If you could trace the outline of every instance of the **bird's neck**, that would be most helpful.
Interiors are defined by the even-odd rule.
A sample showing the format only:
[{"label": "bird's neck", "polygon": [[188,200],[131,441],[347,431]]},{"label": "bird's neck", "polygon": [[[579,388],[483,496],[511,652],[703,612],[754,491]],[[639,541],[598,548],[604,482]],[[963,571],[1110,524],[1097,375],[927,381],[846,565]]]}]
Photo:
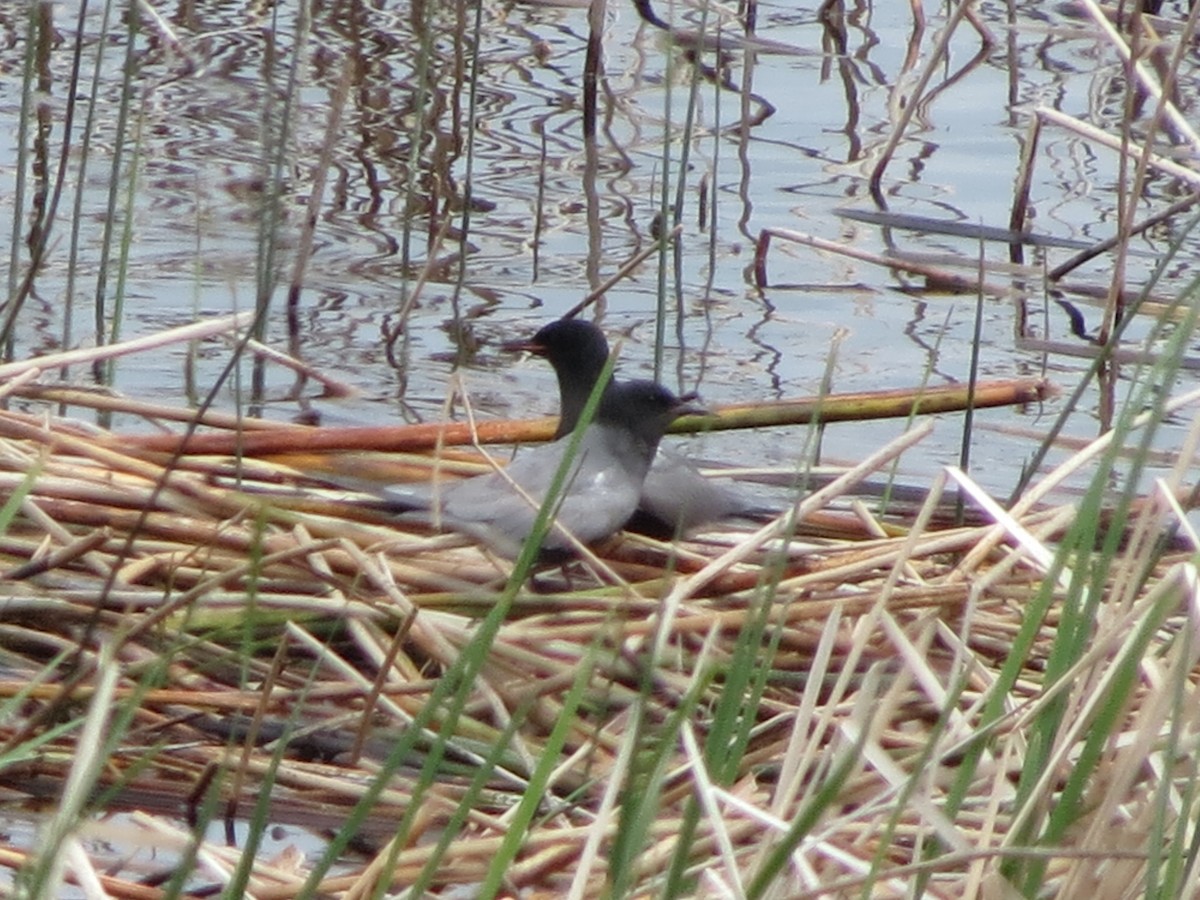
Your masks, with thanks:
[{"label": "bird's neck", "polygon": [[[561,437],[573,431],[591,395],[594,385],[594,381],[586,384],[573,382],[560,383],[560,420],[555,437]],[[611,377],[605,390],[612,382]]]}]

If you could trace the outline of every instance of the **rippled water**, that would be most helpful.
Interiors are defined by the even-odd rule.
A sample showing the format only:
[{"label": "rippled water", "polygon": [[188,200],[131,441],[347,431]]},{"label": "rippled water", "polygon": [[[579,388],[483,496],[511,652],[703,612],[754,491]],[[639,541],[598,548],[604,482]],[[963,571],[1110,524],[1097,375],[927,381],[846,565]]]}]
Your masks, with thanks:
[{"label": "rippled water", "polygon": [[[508,357],[496,345],[563,313],[653,241],[655,217],[681,197],[679,255],[651,256],[595,307],[611,336],[624,336],[623,373],[654,372],[657,309],[665,304],[662,378],[715,404],[815,394],[827,372],[834,392],[965,381],[975,325],[975,298],[923,292],[919,278],[777,240],[768,255],[766,288],[753,281],[754,246],[763,228],[791,228],[862,250],[1008,260],[1009,246],[847,218],[839,209],[877,210],[866,183],[946,26],[941,3],[926,2],[924,27],[914,26],[908,3],[860,4],[839,29],[820,23],[816,4],[759,3],[756,35],[771,46],[730,55],[716,84],[627,3],[610,0],[600,36],[603,64],[595,141],[583,136],[588,13],[584,7],[485,2],[315,3],[306,22],[291,4],[177,2],[145,5],[131,46],[128,20],[93,3],[83,21],[80,75],[65,180],[47,262],[18,320],[17,356],[94,342],[94,304],[102,271],[106,312],[123,293],[123,337],[254,304],[265,265],[274,273],[266,338],[362,390],[355,401],[287,400],[292,374],[267,367],[267,415],[286,418],[311,405],[332,425],[439,417],[452,371],[459,364],[474,407],[489,415],[552,413],[554,380],[544,363]],[[973,225],[1006,226],[1032,107],[1046,105],[1118,134],[1126,96],[1124,67],[1094,24],[1071,5],[1026,2],[979,7],[994,44],[961,23],[881,181],[889,212]],[[1042,235],[1092,243],[1114,229],[1120,173],[1116,154],[1061,128],[1046,127],[1035,158],[1030,227]],[[1088,350],[1088,340],[1071,334],[1071,312],[1034,285],[1023,302],[990,298],[984,301],[981,364],[986,378],[1039,373],[1070,389],[1088,362],[1029,342],[1048,339]],[[61,161],[79,7],[69,2],[45,8],[37,94],[46,141],[39,149],[31,117],[25,215],[0,217],[6,248],[18,222],[24,243],[37,190],[52,185]],[[1038,408],[984,412],[974,462],[984,483],[1003,493],[1033,444],[1005,429],[1044,430],[1062,398]],[[1,189],[12,210],[29,18],[0,10]],[[188,403],[189,364],[183,347],[120,362],[115,384],[131,396]],[[793,462],[803,448],[803,428],[753,435],[714,435],[701,442],[703,455],[738,462]],[[854,460],[903,429],[903,422],[832,425],[823,442],[827,455]],[[1186,223],[1179,217],[1133,240],[1126,284],[1136,291]],[[908,470],[922,476],[957,460],[960,417],[948,416]],[[307,205],[322,175],[324,189],[291,328],[286,313],[287,285],[300,252]],[[719,12],[658,0],[655,11],[682,29],[715,29]],[[1177,181],[1157,175],[1138,202],[1144,216],[1184,195]],[[217,377],[225,352],[213,344],[193,375],[201,391]],[[1195,241],[1189,238],[1162,294],[1192,279]],[[1099,396],[1088,394],[1070,430],[1095,435]],[[1197,87],[1194,52],[1184,63],[1179,103],[1192,111]],[[1071,278],[1106,285],[1113,259],[1102,256]],[[1053,267],[1075,250],[1026,248],[1025,262]],[[1077,306],[1087,335],[1100,325],[1098,308]],[[405,336],[391,360],[382,338],[399,330]],[[119,276],[123,228],[130,240],[123,285]],[[129,89],[128,120],[121,131],[121,99]],[[1181,22],[1185,3],[1163,11]],[[118,147],[117,193],[109,192]],[[218,402],[235,405],[232,383]]]}]

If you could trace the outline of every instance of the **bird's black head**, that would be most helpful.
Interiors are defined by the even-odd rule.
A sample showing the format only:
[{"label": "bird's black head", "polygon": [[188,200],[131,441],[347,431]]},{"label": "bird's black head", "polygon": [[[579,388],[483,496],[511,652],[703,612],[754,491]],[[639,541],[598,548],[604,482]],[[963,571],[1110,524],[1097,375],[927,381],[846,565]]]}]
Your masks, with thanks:
[{"label": "bird's black head", "polygon": [[573,373],[581,379],[586,378],[593,384],[605,365],[609,354],[608,343],[603,332],[594,324],[578,319],[561,319],[550,323],[539,330],[524,348],[547,359],[560,374],[565,370]]},{"label": "bird's black head", "polygon": [[545,325],[531,339],[505,344],[507,349],[528,351],[548,360],[556,372],[560,393],[560,420],[556,438],[573,430],[586,403],[608,359],[609,347],[603,332],[595,325],[580,319],[560,319]]},{"label": "bird's black head", "polygon": [[597,415],[599,421],[627,429],[641,440],[654,448],[673,421],[681,415],[692,414],[702,415],[708,412],[694,402],[694,394],[682,400],[657,382],[642,380],[614,383],[605,394]]}]

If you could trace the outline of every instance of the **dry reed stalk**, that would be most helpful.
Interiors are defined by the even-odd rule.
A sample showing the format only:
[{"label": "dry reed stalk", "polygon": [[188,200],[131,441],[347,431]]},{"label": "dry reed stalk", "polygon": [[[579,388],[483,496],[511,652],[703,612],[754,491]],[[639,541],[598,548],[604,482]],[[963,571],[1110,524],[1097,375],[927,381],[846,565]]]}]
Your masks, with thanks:
[{"label": "dry reed stalk", "polygon": [[[1151,351],[1112,348],[1094,345],[1081,345],[1073,342],[1043,340],[1025,337],[1018,342],[1019,349],[1051,354],[1057,357],[1074,357],[1084,359],[1096,359],[1102,356],[1121,366],[1137,366],[1149,368],[1167,361],[1166,357],[1162,354]],[[1173,360],[1182,370],[1194,372],[1200,370],[1200,357],[1190,356]]]},{"label": "dry reed stalk", "polygon": [[[1148,70],[1143,61],[1134,57],[1128,44],[1100,9],[1095,0],[1081,0],[1084,8],[1112,47],[1126,64],[1131,68],[1142,89],[1159,103],[1163,110],[1167,119],[1175,133],[1185,138],[1191,145],[1193,153],[1200,152],[1200,138],[1188,120],[1175,105],[1166,97],[1156,76]],[[1186,43],[1186,36],[1182,41]]]},{"label": "dry reed stalk", "polygon": [[[1075,133],[1091,142],[1101,145],[1118,153],[1132,156],[1142,154],[1141,148],[1123,141],[1122,139],[1081,120],[1051,108],[1039,106],[1033,111],[1038,117]],[[1145,158],[1149,167],[1178,179],[1193,188],[1200,186],[1200,172],[1156,154],[1146,153]]]},{"label": "dry reed stalk", "polygon": [[[331,428],[276,426],[239,433],[121,435],[120,446],[130,452],[161,454],[176,453],[211,455],[273,456],[281,462],[327,469],[346,464],[341,460],[319,462],[316,455],[340,450],[408,452],[467,444],[520,443],[550,440],[554,433],[555,419],[438,423],[406,426]],[[877,391],[718,407],[711,416],[683,416],[670,428],[671,433],[689,433],[783,425],[804,425],[818,418],[824,421],[896,417],[962,410],[972,405],[976,408],[1041,402],[1054,391],[1046,380],[1025,378],[979,382],[972,396],[964,386],[948,386]],[[388,471],[380,461],[363,463],[367,470]],[[397,481],[420,474],[400,469]],[[12,423],[11,434],[22,436],[21,423]],[[450,455],[450,459],[468,462],[479,457]],[[407,460],[417,467],[420,462],[414,455]]]},{"label": "dry reed stalk", "polygon": [[244,351],[293,371],[302,379],[316,381],[323,389],[320,395],[325,398],[347,398],[356,396],[359,391],[341,380],[332,376],[328,372],[253,339],[246,339],[237,341],[226,335],[226,339],[236,347],[240,344],[244,346]]},{"label": "dry reed stalk", "polygon": [[133,353],[162,348],[172,344],[200,340],[246,327],[253,319],[253,312],[244,312],[206,320],[140,337],[98,347],[64,351],[26,360],[0,365],[0,382],[34,371],[43,372],[48,370],[109,360]]},{"label": "dry reed stalk", "polygon": [[[68,386],[35,382],[13,386],[15,382],[7,382],[2,386],[16,396],[53,403],[59,403],[79,408],[126,414],[143,418],[153,422],[178,422],[234,431],[296,428],[300,426],[209,410],[203,411],[134,399],[117,395],[106,389],[91,389],[81,386]],[[6,415],[21,415],[11,410],[5,410]]]}]

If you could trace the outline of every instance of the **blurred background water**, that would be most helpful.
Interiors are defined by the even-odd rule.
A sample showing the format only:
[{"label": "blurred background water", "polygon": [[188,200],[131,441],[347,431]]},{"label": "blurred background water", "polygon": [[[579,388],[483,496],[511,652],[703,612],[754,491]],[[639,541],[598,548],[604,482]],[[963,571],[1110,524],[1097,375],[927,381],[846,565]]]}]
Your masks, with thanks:
[{"label": "blurred background water", "polygon": [[[1009,244],[846,216],[845,210],[934,219],[943,224],[1007,227],[1033,107],[1046,105],[1117,135],[1128,114],[1126,69],[1095,23],[1072,3],[979,3],[979,26],[959,23],[873,198],[868,179],[946,28],[945,5],[861,2],[825,18],[816,4],[756,3],[754,44],[696,55],[643,18],[630,0],[610,0],[598,19],[595,136],[585,134],[590,9],[586,5],[455,0],[285,3],[176,1],[137,4],[13,3],[0,12],[0,191],[13,215],[0,218],[11,313],[40,211],[62,171],[62,191],[44,265],[15,321],[13,357],[96,343],[97,297],[104,329],[127,337],[268,301],[265,340],[358,388],[357,397],[328,401],[310,384],[295,398],[293,373],[269,364],[257,398],[248,372],[224,386],[217,403],[284,419],[315,412],[326,425],[438,420],[456,367],[477,414],[515,417],[553,413],[557,400],[549,367],[498,350],[564,312],[654,243],[658,219],[679,214],[678,252],[653,253],[586,313],[624,343],[619,371],[698,391],[712,405],[818,394],[892,388],[965,382],[974,341],[976,297],[928,290],[918,277],[776,239],[766,258],[767,284],[755,283],[754,250],[764,228],[789,228],[864,251],[981,261],[1014,295],[982,301],[981,376],[1045,376],[1070,390],[1087,370],[1101,308],[1003,276]],[[1045,127],[1034,157],[1029,229],[1061,243],[1025,249],[1025,263],[1051,268],[1114,231],[1122,183],[1118,155],[1063,128]],[[229,348],[210,342],[194,358],[182,346],[118,361],[112,384],[127,395],[180,405],[195,402],[216,381]],[[980,413],[972,470],[991,490],[1005,494],[1066,395],[1040,405]],[[1157,291],[1166,296],[1192,279],[1195,242],[1182,215],[1132,239],[1124,286],[1139,291],[1174,241],[1184,242]],[[804,428],[712,435],[692,443],[703,457],[790,466],[806,451]],[[659,0],[648,8],[681,34],[743,36],[746,10]],[[822,442],[827,459],[856,459],[905,428],[903,420],[830,426]],[[920,480],[958,459],[962,416],[947,416],[904,468]],[[1126,366],[1075,409],[1067,433],[1085,439],[1102,430],[1106,401],[1122,399],[1136,371]],[[1135,202],[1145,216],[1191,193],[1178,180],[1155,174]],[[1196,52],[1186,52],[1177,98],[1186,115],[1196,107]],[[1113,257],[1103,255],[1071,276],[1103,290],[1113,278]],[[309,201],[324,176],[310,256],[301,241]],[[289,318],[287,286],[298,258],[306,263]],[[1163,23],[1182,24],[1186,3],[1163,4]],[[1170,452],[1188,423],[1176,422],[1159,443]],[[1152,101],[1133,113],[1135,128],[1149,120]],[[1149,321],[1130,330],[1131,348],[1148,333]],[[115,427],[145,428],[144,422],[118,418]],[[78,96],[69,93],[78,50]],[[66,373],[86,384],[90,369]]]}]

